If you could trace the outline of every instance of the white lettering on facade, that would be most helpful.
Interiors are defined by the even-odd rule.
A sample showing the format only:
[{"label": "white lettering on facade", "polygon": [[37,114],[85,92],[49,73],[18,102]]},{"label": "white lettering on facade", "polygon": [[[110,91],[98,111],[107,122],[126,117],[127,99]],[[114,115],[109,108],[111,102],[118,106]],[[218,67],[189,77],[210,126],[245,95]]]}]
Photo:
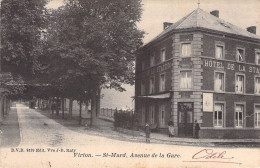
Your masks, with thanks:
[{"label": "white lettering on facade", "polygon": [[234,70],[234,66],[235,68],[234,64],[228,63],[227,65],[227,69],[232,70]]},{"label": "white lettering on facade", "polygon": [[239,65],[239,71],[244,71],[245,73],[246,69],[245,71],[245,66],[241,65]]},{"label": "white lettering on facade", "polygon": [[222,63],[222,62],[215,61],[209,60],[205,60],[204,66],[210,67],[219,68],[223,69],[224,67]]},{"label": "white lettering on facade", "polygon": [[218,68],[224,69],[225,67],[228,70],[233,70],[231,71],[237,70],[243,72],[247,72],[247,71],[251,73],[253,73],[260,74],[260,67],[250,66],[238,64],[231,63],[227,63],[219,61],[211,60],[204,60],[204,65],[205,67]]}]

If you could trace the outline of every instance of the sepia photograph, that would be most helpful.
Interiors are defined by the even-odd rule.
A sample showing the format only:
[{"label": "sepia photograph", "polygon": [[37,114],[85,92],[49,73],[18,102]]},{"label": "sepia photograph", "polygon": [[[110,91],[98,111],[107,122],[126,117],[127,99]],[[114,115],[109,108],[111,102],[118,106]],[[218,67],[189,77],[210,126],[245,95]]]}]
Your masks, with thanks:
[{"label": "sepia photograph", "polygon": [[187,168],[191,167],[206,168],[224,167],[233,168],[260,168],[260,0],[254,0],[47,0],[0,0],[0,27],[0,49],[0,168],[85,168],[89,167],[98,168]]}]

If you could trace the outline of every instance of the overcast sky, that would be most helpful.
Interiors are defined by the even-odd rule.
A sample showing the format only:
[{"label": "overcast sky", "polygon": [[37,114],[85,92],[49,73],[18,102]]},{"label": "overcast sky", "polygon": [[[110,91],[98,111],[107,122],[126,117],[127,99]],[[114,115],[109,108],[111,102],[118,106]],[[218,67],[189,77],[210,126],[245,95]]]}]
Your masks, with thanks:
[{"label": "overcast sky", "polygon": [[[175,22],[182,18],[197,8],[198,0],[143,0],[143,9],[142,22],[138,23],[138,27],[146,32],[144,40],[145,44],[147,42],[160,33],[163,29],[163,22]],[[250,26],[257,26],[257,33],[260,37],[260,0],[200,0],[200,8],[205,11],[209,12],[213,10],[219,10],[220,18],[228,22],[244,29]],[[54,0],[48,4],[48,7],[56,8],[62,4],[62,0]]]}]

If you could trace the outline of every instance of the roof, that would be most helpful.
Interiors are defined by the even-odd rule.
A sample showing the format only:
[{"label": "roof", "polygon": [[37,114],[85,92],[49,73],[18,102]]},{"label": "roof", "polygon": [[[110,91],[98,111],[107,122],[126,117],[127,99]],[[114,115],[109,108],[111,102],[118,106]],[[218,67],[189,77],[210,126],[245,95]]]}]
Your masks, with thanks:
[{"label": "roof", "polygon": [[249,32],[248,31],[238,27],[219,18],[199,8],[197,8],[197,9],[193,11],[186,16],[170,26],[149,42],[147,44],[158,39],[162,37],[166,34],[172,31],[177,30],[192,28],[201,28],[213,30],[231,34],[236,35],[252,38],[259,40],[260,40],[260,36],[257,35]]},{"label": "roof", "polygon": [[146,98],[159,99],[163,99],[170,98],[171,94],[169,93],[165,93],[156,95],[144,96],[137,96],[141,98]]}]

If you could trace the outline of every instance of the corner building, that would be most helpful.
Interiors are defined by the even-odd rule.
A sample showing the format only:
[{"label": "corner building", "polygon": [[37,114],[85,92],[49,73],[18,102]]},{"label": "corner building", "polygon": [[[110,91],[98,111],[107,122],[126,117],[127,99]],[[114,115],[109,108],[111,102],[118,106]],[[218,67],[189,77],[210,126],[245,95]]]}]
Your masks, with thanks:
[{"label": "corner building", "polygon": [[200,135],[201,138],[260,138],[260,36],[256,35],[256,27],[252,26],[244,30],[225,21],[219,18],[219,11],[206,12],[198,8],[177,22],[173,23],[165,22],[163,32],[139,49],[136,61],[135,108],[138,118],[139,126],[144,126],[146,122],[150,123],[152,128],[162,132],[167,132],[167,125],[169,121],[173,121],[175,129],[176,136],[185,137],[192,137],[194,134],[194,122],[197,121],[201,126]]}]

